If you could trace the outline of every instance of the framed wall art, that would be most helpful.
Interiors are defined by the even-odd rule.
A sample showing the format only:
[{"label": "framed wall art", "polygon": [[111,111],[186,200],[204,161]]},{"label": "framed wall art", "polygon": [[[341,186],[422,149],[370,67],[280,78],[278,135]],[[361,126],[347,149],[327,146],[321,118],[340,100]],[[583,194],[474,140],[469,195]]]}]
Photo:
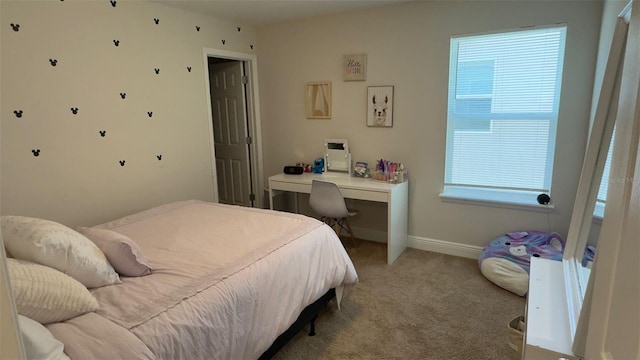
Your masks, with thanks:
[{"label": "framed wall art", "polygon": [[367,126],[372,127],[393,127],[393,100],[394,86],[370,86],[367,90]]},{"label": "framed wall art", "polygon": [[343,55],[343,81],[362,81],[366,80],[367,54],[354,54],[352,55]]},{"label": "framed wall art", "polygon": [[311,119],[331,119],[331,82],[326,82],[307,82],[305,89],[305,106],[306,118]]}]

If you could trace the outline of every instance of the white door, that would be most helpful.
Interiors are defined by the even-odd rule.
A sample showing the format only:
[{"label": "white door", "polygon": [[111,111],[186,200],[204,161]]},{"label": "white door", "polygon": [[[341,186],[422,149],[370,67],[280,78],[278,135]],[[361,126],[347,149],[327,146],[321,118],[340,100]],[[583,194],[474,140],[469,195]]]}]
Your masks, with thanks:
[{"label": "white door", "polygon": [[250,139],[247,128],[247,121],[245,91],[245,85],[243,81],[243,67],[242,62],[233,60],[224,60],[209,58],[210,90],[216,167],[217,173],[219,203],[247,206],[252,206],[254,198],[251,181],[249,145]]}]

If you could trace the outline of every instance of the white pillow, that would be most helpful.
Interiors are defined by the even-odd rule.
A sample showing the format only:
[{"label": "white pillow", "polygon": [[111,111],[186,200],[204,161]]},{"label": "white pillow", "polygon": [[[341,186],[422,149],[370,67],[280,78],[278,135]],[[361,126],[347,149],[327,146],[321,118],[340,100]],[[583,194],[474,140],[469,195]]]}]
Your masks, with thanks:
[{"label": "white pillow", "polygon": [[1,216],[2,232],[5,246],[12,257],[48,266],[61,271],[79,281],[88,288],[120,283],[119,277],[102,252],[93,242],[77,232],[61,224],[51,221],[34,218],[18,216]]},{"label": "white pillow", "polygon": [[109,262],[120,275],[134,277],[144,276],[151,273],[152,268],[139,247],[131,238],[112,230],[96,228],[79,227],[78,231],[96,244],[103,252],[106,256]]},{"label": "white pillow", "polygon": [[18,320],[27,359],[67,360],[70,358],[64,353],[64,344],[58,340],[54,338],[50,331],[41,324],[36,321],[22,315],[18,315]]},{"label": "white pillow", "polygon": [[18,313],[43,324],[63,321],[97,309],[98,303],[85,286],[72,278],[55,269],[26,261],[8,258],[7,264],[10,282]]}]

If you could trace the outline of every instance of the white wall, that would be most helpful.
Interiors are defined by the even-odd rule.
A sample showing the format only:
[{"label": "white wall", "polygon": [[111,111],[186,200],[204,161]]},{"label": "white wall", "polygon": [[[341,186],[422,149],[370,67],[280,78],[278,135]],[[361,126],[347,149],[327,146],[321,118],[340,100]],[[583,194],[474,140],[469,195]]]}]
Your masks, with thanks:
[{"label": "white wall", "polygon": [[[421,1],[264,27],[258,29],[260,79],[265,168],[265,177],[280,172],[284,165],[301,161],[310,162],[322,153],[323,138],[345,138],[349,140],[354,160],[372,163],[381,158],[404,162],[410,174],[409,234],[418,239],[434,239],[475,246],[484,246],[490,240],[507,231],[539,229],[557,231],[566,235],[585,149],[602,7],[602,2],[580,1]],[[449,42],[451,35],[508,30],[531,25],[544,25],[567,22],[567,41],[554,170],[552,196],[555,209],[551,214],[494,207],[445,203],[439,200],[444,174]],[[393,128],[366,128],[366,88],[374,85],[393,85],[395,90],[394,121]],[[333,116],[331,120],[307,120],[304,115],[304,82],[328,80],[333,84]],[[341,71],[342,55],[365,52],[368,56],[367,82],[342,82]],[[385,207],[361,203],[356,206],[364,212],[353,222],[357,227],[385,231]]]},{"label": "white wall", "polygon": [[[3,1],[1,5],[1,146],[2,214],[26,215],[56,220],[70,226],[96,224],[162,203],[187,199],[213,200],[213,178],[203,48],[219,49],[254,54],[255,31],[252,27],[143,1],[117,1],[114,8],[109,1]],[[19,119],[13,112],[19,110],[24,112]],[[11,24],[19,25],[19,31],[13,31]],[[56,67],[51,65],[49,59],[57,59]],[[32,154],[34,149],[40,149],[39,157]],[[70,108],[79,108],[75,116]],[[125,100],[119,95],[126,92]]]}]

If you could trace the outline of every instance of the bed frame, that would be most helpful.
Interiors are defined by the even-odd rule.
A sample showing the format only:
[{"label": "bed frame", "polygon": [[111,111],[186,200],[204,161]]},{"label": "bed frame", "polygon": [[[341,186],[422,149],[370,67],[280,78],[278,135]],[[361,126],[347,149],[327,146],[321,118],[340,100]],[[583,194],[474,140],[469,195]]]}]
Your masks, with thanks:
[{"label": "bed frame", "polygon": [[294,336],[308,323],[310,324],[309,336],[315,336],[315,321],[321,310],[331,299],[335,298],[335,290],[333,287],[312,304],[308,305],[301,313],[294,323],[277,338],[270,347],[261,355],[259,359],[270,359]]}]

